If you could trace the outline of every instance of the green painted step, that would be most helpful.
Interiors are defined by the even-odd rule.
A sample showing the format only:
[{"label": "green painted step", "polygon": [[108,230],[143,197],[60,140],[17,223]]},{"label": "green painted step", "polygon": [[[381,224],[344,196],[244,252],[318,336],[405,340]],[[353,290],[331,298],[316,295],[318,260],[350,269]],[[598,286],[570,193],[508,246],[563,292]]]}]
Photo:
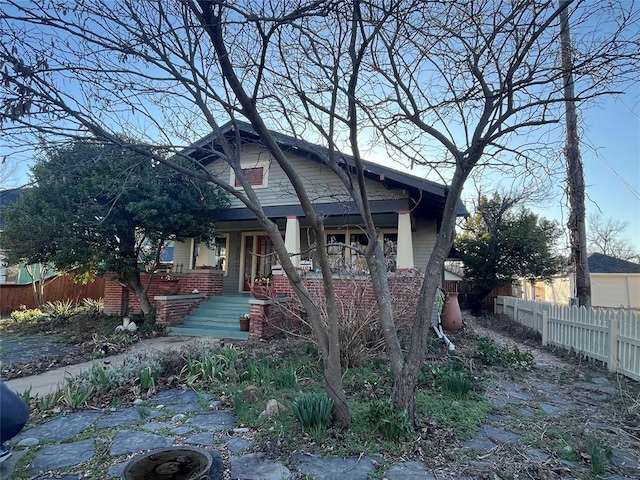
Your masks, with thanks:
[{"label": "green painted step", "polygon": [[189,315],[185,317],[183,324],[167,328],[168,333],[174,335],[197,336],[244,340],[248,339],[248,332],[240,332],[239,317],[250,312],[249,296],[215,296],[202,303]]},{"label": "green painted step", "polygon": [[182,326],[178,326],[174,327],[168,327],[166,332],[172,335],[183,336],[209,337],[225,339],[248,340],[249,334],[248,332],[241,332],[238,327],[238,331],[230,331],[220,330],[213,328],[202,329],[198,328],[193,328]]}]

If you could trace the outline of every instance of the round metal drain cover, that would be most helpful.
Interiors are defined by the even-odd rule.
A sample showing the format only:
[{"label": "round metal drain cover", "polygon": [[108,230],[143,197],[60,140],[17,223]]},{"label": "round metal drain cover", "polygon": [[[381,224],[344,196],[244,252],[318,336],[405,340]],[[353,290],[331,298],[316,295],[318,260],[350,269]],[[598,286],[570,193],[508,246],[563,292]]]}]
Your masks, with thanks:
[{"label": "round metal drain cover", "polygon": [[127,465],[123,473],[123,480],[205,480],[209,478],[209,474],[212,464],[212,458],[210,454],[200,449],[189,447],[171,447],[156,450],[134,457]]}]

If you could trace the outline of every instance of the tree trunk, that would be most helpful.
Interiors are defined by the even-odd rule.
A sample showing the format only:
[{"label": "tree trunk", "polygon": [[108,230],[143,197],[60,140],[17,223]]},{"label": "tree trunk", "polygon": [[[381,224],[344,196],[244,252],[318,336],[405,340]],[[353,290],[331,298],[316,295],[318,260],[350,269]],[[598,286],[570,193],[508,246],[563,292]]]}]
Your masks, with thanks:
[{"label": "tree trunk", "polygon": [[[426,354],[426,342],[429,332],[437,288],[440,286],[441,276],[445,261],[453,244],[457,206],[464,183],[471,168],[463,169],[459,163],[451,183],[444,206],[442,220],[435,244],[426,268],[416,310],[416,316],[413,324],[410,347],[404,361],[401,377],[394,377],[394,384],[392,397],[395,404],[406,409],[411,423],[415,426],[415,393],[418,381],[418,375]],[[479,152],[474,160],[467,160],[468,165],[473,165],[479,156]]]},{"label": "tree trunk", "polygon": [[340,362],[340,344],[338,343],[335,345],[330,345],[330,349],[337,349],[337,352],[331,352],[323,359],[323,369],[325,380],[325,389],[328,395],[333,401],[333,417],[340,425],[347,426],[352,422],[350,412],[346,402],[346,398],[342,384],[342,374]]},{"label": "tree trunk", "polygon": [[127,279],[127,285],[129,289],[133,292],[139,302],[140,308],[142,312],[145,316],[154,313],[154,308],[147,296],[147,290],[142,286],[138,272]]},{"label": "tree trunk", "polygon": [[579,305],[587,307],[591,306],[591,289],[587,253],[584,197],[585,193],[584,176],[579,144],[577,108],[575,102],[575,90],[572,72],[573,66],[568,10],[569,0],[559,0],[561,29],[560,34],[560,46],[562,63],[566,117],[565,140],[565,153],[567,168],[567,193],[569,201],[570,211],[568,223],[571,250],[570,261],[574,266],[576,281],[576,288]]}]

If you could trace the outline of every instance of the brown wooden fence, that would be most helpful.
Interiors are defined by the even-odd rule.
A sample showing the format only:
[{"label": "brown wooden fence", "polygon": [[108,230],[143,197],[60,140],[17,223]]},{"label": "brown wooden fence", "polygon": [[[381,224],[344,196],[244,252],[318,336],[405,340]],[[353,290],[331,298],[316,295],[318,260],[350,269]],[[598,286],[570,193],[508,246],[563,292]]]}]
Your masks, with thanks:
[{"label": "brown wooden fence", "polygon": [[[104,279],[98,278],[93,282],[85,285],[78,283],[74,283],[71,276],[58,276],[51,280],[48,280],[44,287],[44,293],[45,301],[53,301],[70,299],[77,303],[84,298],[98,299],[104,297]],[[8,314],[24,305],[28,308],[35,308],[35,303],[32,286],[31,284],[22,285],[6,284],[0,285],[0,313],[4,315]]]}]

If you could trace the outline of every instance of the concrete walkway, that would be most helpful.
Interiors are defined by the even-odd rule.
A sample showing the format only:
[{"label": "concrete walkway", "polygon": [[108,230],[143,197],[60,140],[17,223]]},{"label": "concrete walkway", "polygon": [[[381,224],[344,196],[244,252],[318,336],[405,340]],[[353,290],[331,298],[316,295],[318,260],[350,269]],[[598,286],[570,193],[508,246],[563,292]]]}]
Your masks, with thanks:
[{"label": "concrete walkway", "polygon": [[10,389],[18,393],[22,393],[31,388],[30,394],[33,397],[37,395],[41,397],[49,394],[53,392],[63,383],[65,378],[70,375],[76,375],[81,371],[89,369],[94,363],[103,364],[106,362],[115,365],[123,361],[126,356],[137,353],[154,351],[177,350],[190,343],[196,341],[201,342],[205,341],[214,342],[219,342],[219,339],[173,336],[168,336],[142,340],[134,345],[126,352],[82,363],[51,370],[41,374],[27,377],[19,378],[4,382]]}]

